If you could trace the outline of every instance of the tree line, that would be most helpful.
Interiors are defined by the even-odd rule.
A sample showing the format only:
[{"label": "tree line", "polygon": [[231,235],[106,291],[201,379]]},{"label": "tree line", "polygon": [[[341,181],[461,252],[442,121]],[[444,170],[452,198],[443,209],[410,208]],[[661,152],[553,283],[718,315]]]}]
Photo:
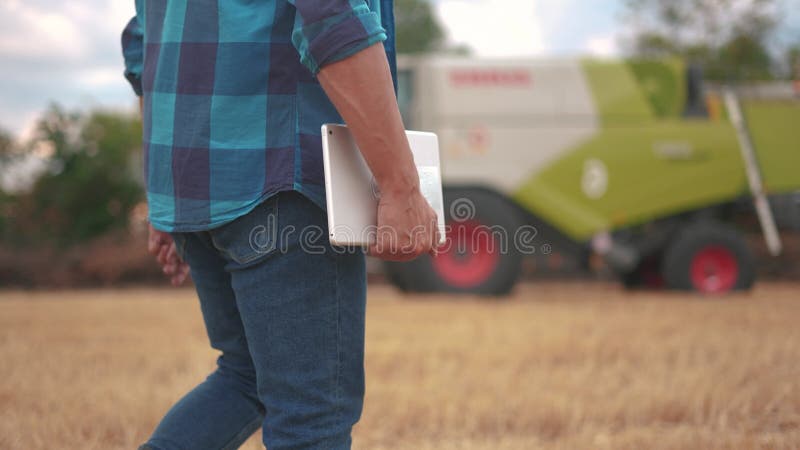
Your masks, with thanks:
[{"label": "tree line", "polygon": [[786,24],[782,22],[787,4],[774,0],[624,0],[623,21],[629,31],[626,51],[633,56],[643,58],[677,57],[704,67],[706,79],[727,82],[765,80],[780,78],[800,78],[800,33],[797,28],[800,24]]},{"label": "tree line", "polygon": [[13,247],[42,246],[68,247],[114,230],[127,228],[132,209],[144,199],[141,177],[141,123],[137,115],[105,111],[82,112],[78,111],[67,111],[54,104],[39,119],[31,139],[25,143],[16,143],[7,132],[0,131],[0,171],[6,171],[19,164],[34,159],[44,163],[39,170],[28,168],[28,176],[33,177],[25,190],[0,190],[0,240],[4,245]]},{"label": "tree line", "polygon": [[[622,35],[625,56],[644,59],[659,58],[678,58],[704,68],[706,78],[715,81],[741,81],[770,80],[778,78],[800,78],[800,24],[783,24],[788,5],[777,0],[623,0],[621,17]],[[397,45],[400,53],[416,53],[439,52],[468,54],[470,49],[446,44],[446,35],[428,0],[396,0]],[[481,18],[476,18],[477,25]]]}]

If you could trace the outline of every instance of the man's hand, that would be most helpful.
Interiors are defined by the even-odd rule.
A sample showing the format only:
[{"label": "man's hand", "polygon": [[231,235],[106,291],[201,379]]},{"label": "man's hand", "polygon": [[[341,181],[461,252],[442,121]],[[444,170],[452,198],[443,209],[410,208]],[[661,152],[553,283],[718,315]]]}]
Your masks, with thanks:
[{"label": "man's hand", "polygon": [[410,191],[404,192],[382,193],[378,207],[378,228],[376,236],[376,242],[369,247],[369,254],[385,260],[396,261],[408,261],[427,253],[434,253],[439,241],[437,215],[420,192],[417,186]]},{"label": "man's hand", "polygon": [[[189,267],[179,256],[174,242],[172,238],[168,233],[157,230],[148,223],[148,252],[155,257],[162,268],[163,273],[169,277],[173,286],[178,286],[184,283],[189,273]],[[140,115],[143,110],[143,97],[139,96]]]},{"label": "man's hand", "polygon": [[186,279],[189,273],[189,266],[180,257],[177,252],[175,244],[170,234],[165,232],[159,231],[152,227],[152,225],[148,225],[149,229],[148,246],[148,252],[156,257],[158,262],[162,267],[163,273],[169,277],[172,285],[177,286],[181,285]]},{"label": "man's hand", "polygon": [[346,122],[377,183],[381,193],[378,211],[378,230],[376,243],[370,247],[370,254],[387,260],[406,261],[432,251],[438,244],[436,215],[420,192],[418,173],[407,138],[393,88],[392,79],[383,44],[375,44],[349,57],[322,67],[318,75],[318,79],[326,93]]}]

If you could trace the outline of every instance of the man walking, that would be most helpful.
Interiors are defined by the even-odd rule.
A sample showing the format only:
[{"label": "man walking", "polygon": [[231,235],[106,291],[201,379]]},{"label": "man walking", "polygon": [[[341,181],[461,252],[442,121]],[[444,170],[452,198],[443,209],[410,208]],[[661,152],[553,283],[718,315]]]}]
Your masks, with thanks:
[{"label": "man walking", "polygon": [[406,260],[430,251],[437,240],[435,214],[421,195],[418,178],[395,99],[390,66],[394,58],[392,0],[136,0],[136,15],[124,29],[122,41],[128,79],[142,100],[146,184],[151,228],[149,248],[175,284],[180,284],[191,270],[211,345],[221,352],[216,370],[171,408],[143,448],[165,450],[235,449],[261,425],[264,444],[270,449],[348,449],[351,443],[351,429],[361,415],[364,392],[365,269],[363,252],[333,250],[327,241],[320,131],[321,123],[346,121],[381,189],[377,224],[383,231],[369,252],[384,259]]}]

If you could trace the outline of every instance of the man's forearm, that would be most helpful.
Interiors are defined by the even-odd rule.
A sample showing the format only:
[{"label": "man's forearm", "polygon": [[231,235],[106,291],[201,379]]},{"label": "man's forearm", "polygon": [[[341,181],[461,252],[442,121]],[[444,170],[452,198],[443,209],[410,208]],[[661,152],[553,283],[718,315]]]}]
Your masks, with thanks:
[{"label": "man's forearm", "polygon": [[419,180],[407,139],[395,96],[389,66],[382,44],[376,44],[343,60],[324,66],[317,75],[323,88],[349,127],[382,192],[394,192],[401,193],[419,189]]}]

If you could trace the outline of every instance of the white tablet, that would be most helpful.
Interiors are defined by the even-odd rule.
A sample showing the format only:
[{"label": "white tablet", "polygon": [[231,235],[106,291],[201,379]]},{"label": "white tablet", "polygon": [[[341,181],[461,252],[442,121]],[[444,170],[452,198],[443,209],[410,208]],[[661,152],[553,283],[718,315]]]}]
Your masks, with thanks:
[{"label": "white tablet", "polygon": [[[329,233],[331,243],[338,246],[366,246],[375,241],[379,192],[374,178],[371,172],[347,127],[343,125],[325,124],[322,128],[322,142],[324,165]],[[419,174],[422,193],[437,214],[441,245],[445,240],[445,229],[439,148],[436,134],[427,132],[407,131],[408,139]]]}]

